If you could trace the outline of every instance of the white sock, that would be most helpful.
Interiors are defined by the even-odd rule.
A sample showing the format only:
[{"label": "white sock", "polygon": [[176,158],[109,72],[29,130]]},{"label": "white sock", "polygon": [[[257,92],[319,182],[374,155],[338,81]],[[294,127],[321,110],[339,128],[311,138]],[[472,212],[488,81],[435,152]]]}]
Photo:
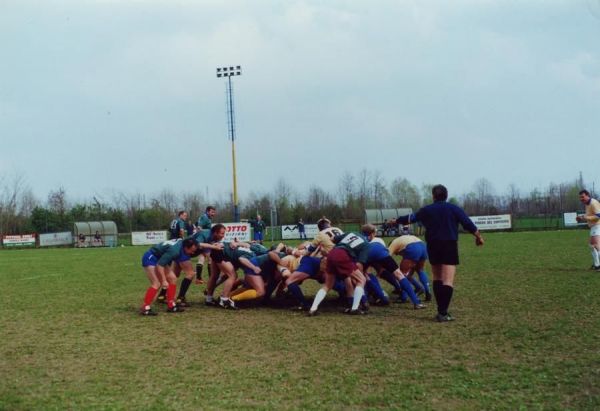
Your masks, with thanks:
[{"label": "white sock", "polygon": [[325,297],[327,293],[327,291],[322,288],[320,289],[319,289],[315,297],[312,305],[310,311],[315,311],[319,308],[318,307]]},{"label": "white sock", "polygon": [[205,296],[205,301],[207,302],[211,302],[213,301],[213,297],[212,295],[209,295]]},{"label": "white sock", "polygon": [[364,295],[364,291],[363,287],[359,286],[356,286],[354,291],[352,308],[350,309],[354,310],[358,309],[361,300],[363,295]]},{"label": "white sock", "polygon": [[598,250],[593,246],[590,245],[593,262],[594,266],[600,266],[600,254]]}]

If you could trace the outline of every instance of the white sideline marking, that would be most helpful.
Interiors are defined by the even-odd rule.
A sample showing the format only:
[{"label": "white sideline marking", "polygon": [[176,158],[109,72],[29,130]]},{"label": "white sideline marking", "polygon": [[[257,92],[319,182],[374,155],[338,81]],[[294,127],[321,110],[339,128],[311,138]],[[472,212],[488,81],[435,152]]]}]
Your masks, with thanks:
[{"label": "white sideline marking", "polygon": [[60,274],[49,274],[47,275],[42,275],[30,277],[20,278],[18,279],[22,280],[31,280],[48,277],[53,277],[60,276]]}]

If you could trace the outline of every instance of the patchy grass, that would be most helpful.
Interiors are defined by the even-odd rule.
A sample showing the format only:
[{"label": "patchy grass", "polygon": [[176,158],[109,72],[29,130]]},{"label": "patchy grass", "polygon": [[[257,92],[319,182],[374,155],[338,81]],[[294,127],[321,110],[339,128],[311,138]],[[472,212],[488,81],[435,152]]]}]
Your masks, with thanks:
[{"label": "patchy grass", "polygon": [[[458,319],[450,324],[433,323],[434,307],[414,312],[406,304],[374,309],[367,317],[350,317],[339,314],[332,295],[321,316],[310,319],[282,308],[254,308],[232,312],[200,305],[201,287],[193,285],[188,295],[195,304],[181,316],[162,313],[156,318],[142,318],[136,314],[148,283],[138,262],[145,248],[12,250],[0,252],[0,283],[3,297],[0,309],[0,409],[126,409],[321,409],[598,409],[600,405],[600,274],[586,270],[591,261],[584,231],[486,234],[486,247],[477,250],[468,236],[461,239],[462,261],[451,311]],[[305,283],[306,295],[316,292],[317,284]]]}]

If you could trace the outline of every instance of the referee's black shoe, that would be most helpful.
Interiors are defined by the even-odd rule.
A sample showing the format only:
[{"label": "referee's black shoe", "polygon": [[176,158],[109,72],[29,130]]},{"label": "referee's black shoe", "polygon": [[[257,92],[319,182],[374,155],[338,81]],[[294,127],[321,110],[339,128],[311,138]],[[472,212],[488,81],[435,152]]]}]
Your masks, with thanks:
[{"label": "referee's black shoe", "polygon": [[439,322],[447,322],[454,321],[454,318],[449,314],[443,315],[438,313],[435,318],[436,321]]}]

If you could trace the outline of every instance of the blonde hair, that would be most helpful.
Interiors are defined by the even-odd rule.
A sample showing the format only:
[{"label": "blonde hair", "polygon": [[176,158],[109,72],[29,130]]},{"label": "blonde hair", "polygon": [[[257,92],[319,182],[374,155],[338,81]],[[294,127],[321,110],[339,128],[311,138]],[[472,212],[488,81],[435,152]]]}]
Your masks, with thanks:
[{"label": "blonde hair", "polygon": [[366,224],[361,227],[361,232],[367,236],[376,232],[377,229],[376,228],[373,224]]}]

